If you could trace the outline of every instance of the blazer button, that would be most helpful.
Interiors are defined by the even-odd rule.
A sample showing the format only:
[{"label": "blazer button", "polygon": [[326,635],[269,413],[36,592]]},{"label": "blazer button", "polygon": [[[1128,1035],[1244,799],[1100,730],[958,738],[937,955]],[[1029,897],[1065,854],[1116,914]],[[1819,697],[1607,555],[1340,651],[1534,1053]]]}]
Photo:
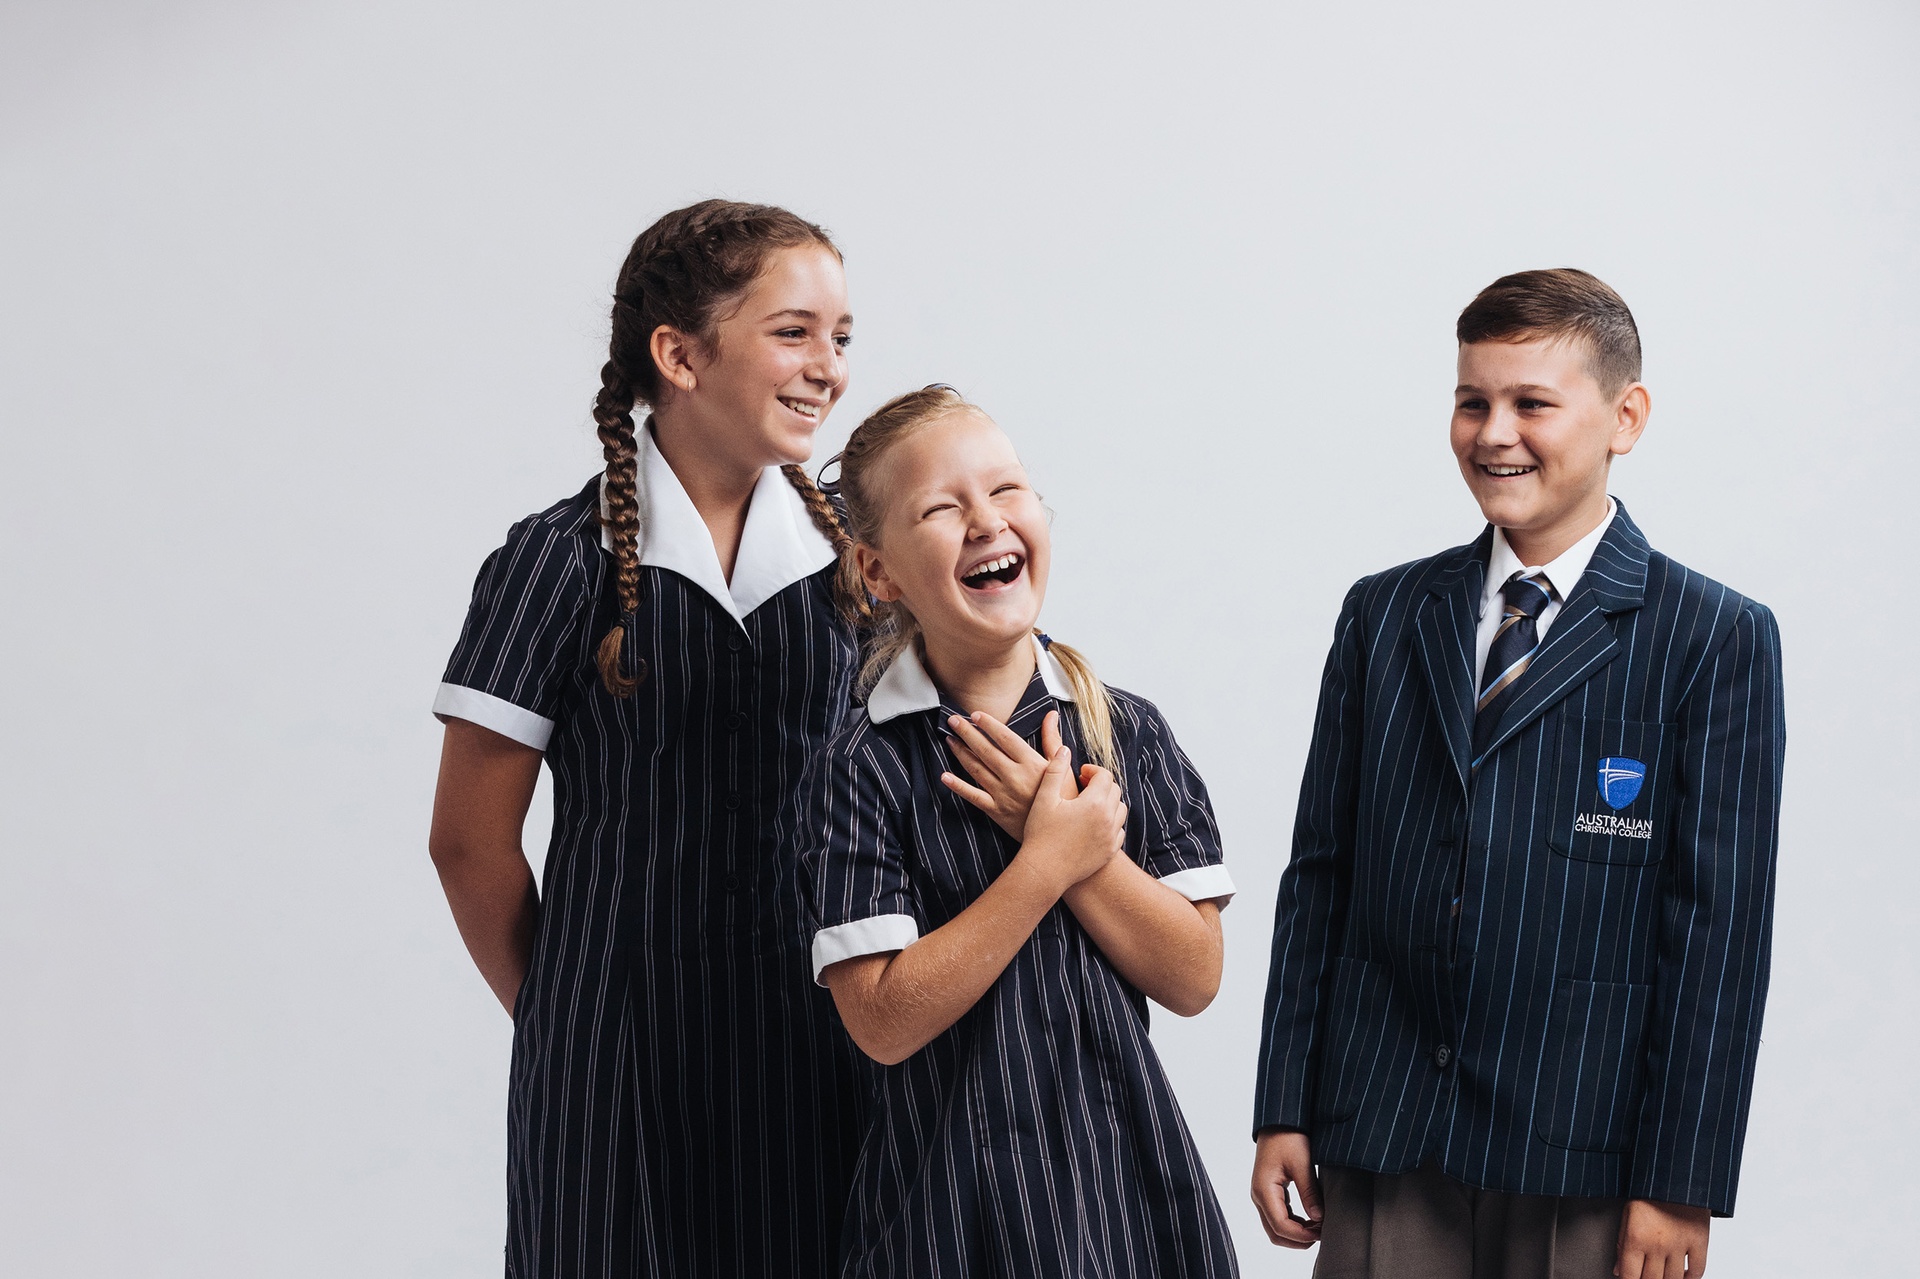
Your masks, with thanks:
[{"label": "blazer button", "polygon": [[729,714],[726,721],[726,726],[730,732],[738,732],[746,723],[746,715],[738,710]]},{"label": "blazer button", "polygon": [[740,652],[745,644],[744,636],[737,632],[728,635],[727,646],[730,652]]},{"label": "blazer button", "polygon": [[1443,1069],[1448,1067],[1453,1057],[1453,1051],[1448,1045],[1442,1044],[1435,1049],[1432,1056],[1435,1066]]},{"label": "blazer button", "polygon": [[742,877],[736,873],[729,873],[724,878],[723,884],[725,891],[730,894],[737,894],[742,886]]},{"label": "blazer button", "polygon": [[724,806],[727,811],[738,811],[742,806],[743,801],[741,795],[737,792],[729,794],[724,802]]}]

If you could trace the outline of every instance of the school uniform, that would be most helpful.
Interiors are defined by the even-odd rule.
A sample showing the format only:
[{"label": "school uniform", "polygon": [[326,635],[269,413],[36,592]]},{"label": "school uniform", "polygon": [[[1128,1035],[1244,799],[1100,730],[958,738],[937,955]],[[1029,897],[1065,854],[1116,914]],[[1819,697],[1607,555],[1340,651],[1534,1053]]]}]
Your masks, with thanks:
[{"label": "school uniform", "polygon": [[[1480,691],[1504,678],[1487,651],[1522,587],[1508,577],[1522,566],[1491,527],[1474,543],[1361,580],[1345,598],[1325,674],[1288,868],[1280,886],[1253,1126],[1306,1130],[1319,1164],[1386,1177],[1437,1172],[1466,1192],[1561,1197],[1571,1221],[1598,1199],[1648,1198],[1732,1213],[1767,982],[1784,731],[1777,627],[1767,609],[1657,553],[1617,503],[1605,526],[1536,579],[1554,607],[1523,670],[1476,716]],[[1580,1225],[1605,1255],[1612,1240]]]},{"label": "school uniform", "polygon": [[545,752],[556,805],[532,958],[516,1007],[509,1095],[507,1275],[523,1279],[613,1275],[794,1278],[832,1271],[857,1130],[851,1054],[828,997],[808,980],[807,945],[789,841],[792,795],[806,761],[847,715],[856,639],[833,606],[833,552],[778,469],[768,468],[754,490],[730,584],[696,509],[646,431],[637,465],[643,524],[638,615],[627,619],[626,664],[645,675],[631,699],[604,690],[594,655],[617,610],[598,484],[514,526],[480,571],[467,620],[434,706],[439,716],[466,719]]},{"label": "school uniform", "polygon": [[[841,1274],[848,1279],[913,1279],[917,1277],[1230,1276],[1238,1272],[1225,1222],[1148,1034],[1147,1000],[1114,970],[1065,905],[1055,904],[988,992],[955,1025],[894,1067],[865,1060],[869,1117],[848,1208]],[[944,723],[954,713],[911,648],[890,665],[859,715],[817,756],[802,787],[800,848],[814,919],[813,972],[854,956],[900,950],[954,918],[981,895],[1018,852],[1018,843],[938,779],[954,766]],[[1113,723],[1128,805],[1124,851],[1162,882],[1194,901],[1228,898],[1232,891],[1206,789],[1150,702],[1113,689]],[[1078,763],[1085,761],[1068,679],[1053,657],[1036,644],[1037,670],[1007,726],[1035,744],[1048,711],[1062,710],[1062,734]]]}]

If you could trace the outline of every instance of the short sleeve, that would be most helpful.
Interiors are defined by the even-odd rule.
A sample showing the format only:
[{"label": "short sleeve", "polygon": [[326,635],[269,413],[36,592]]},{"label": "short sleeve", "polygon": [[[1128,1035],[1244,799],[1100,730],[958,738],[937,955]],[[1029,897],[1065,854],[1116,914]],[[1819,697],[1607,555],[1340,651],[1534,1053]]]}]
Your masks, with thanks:
[{"label": "short sleeve", "polygon": [[488,557],[478,574],[466,620],[432,707],[437,718],[469,721],[544,752],[566,696],[570,677],[577,672],[588,651],[592,604],[580,543],[536,517],[513,527],[505,544]]},{"label": "short sleeve", "polygon": [[864,733],[852,743],[836,741],[814,756],[802,780],[798,837],[801,884],[806,895],[814,932],[811,950],[813,975],[819,985],[824,968],[848,958],[901,950],[920,938],[921,926],[902,846],[895,832],[880,771],[883,750]]},{"label": "short sleeve", "polygon": [[1194,902],[1212,900],[1224,906],[1236,890],[1222,859],[1221,839],[1205,785],[1155,707],[1135,699],[1129,709],[1138,725],[1129,777],[1124,778],[1130,823],[1139,822],[1139,861],[1150,875]]}]

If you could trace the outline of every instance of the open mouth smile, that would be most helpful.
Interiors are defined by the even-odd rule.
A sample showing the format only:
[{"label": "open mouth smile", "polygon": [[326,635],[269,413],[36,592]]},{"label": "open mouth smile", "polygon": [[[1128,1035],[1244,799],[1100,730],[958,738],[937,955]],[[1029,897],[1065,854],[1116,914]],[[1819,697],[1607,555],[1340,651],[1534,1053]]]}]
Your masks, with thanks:
[{"label": "open mouth smile", "polygon": [[1513,478],[1534,473],[1539,468],[1531,466],[1478,464],[1477,468],[1485,475],[1497,479]]},{"label": "open mouth smile", "polygon": [[817,423],[825,410],[826,405],[783,396],[779,396],[779,401],[786,407],[809,420]]},{"label": "open mouth smile", "polygon": [[984,591],[1014,582],[1024,570],[1026,563],[1025,557],[1018,553],[1004,553],[981,562],[968,569],[959,576],[962,584],[972,590]]}]

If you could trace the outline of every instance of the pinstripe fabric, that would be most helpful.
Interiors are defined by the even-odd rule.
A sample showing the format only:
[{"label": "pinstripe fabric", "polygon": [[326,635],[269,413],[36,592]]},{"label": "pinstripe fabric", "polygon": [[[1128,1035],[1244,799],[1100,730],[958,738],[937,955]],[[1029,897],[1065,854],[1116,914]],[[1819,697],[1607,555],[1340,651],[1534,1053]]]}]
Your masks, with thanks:
[{"label": "pinstripe fabric", "polygon": [[791,584],[736,623],[710,596],[670,570],[642,567],[640,605],[627,656],[645,659],[648,676],[632,700],[613,699],[600,685],[593,650],[613,618],[612,585],[595,518],[596,484],[517,526],[484,566],[446,680],[554,722],[545,757],[553,777],[555,810],[533,958],[516,1008],[509,1109],[508,1276],[688,1276],[793,1278],[831,1272],[857,1133],[853,1057],[826,994],[811,984],[795,877],[784,836],[804,762],[845,718],[856,646],[831,604],[831,568]]},{"label": "pinstripe fabric", "polygon": [[[1473,634],[1491,537],[1360,581],[1346,598],[1327,665],[1288,866],[1279,891],[1254,1122],[1310,1130],[1318,1161],[1402,1173],[1433,1156],[1451,1177],[1482,1188],[1522,1193],[1653,1198],[1732,1212],[1767,981],[1784,736],[1778,631],[1768,610],[1654,552],[1622,508],[1504,711],[1477,773],[1470,770]],[[1646,765],[1640,794],[1616,811],[1599,793],[1599,760],[1624,757]],[[1457,935],[1447,910],[1458,877],[1465,876]]]},{"label": "pinstripe fabric", "polygon": [[[1147,1001],[1115,972],[1064,905],[1055,905],[988,993],[950,1029],[896,1067],[865,1061],[871,1112],[848,1207],[842,1275],[852,1279],[952,1276],[1133,1278],[1231,1275],[1237,1271],[1225,1221],[1148,1036]],[[801,790],[801,868],[818,929],[889,915],[910,915],[923,934],[950,921],[983,892],[1017,852],[1015,841],[937,781],[951,762],[942,726],[951,708],[904,714],[877,724],[858,716],[813,762]],[[1150,703],[1115,690],[1114,723],[1129,804],[1125,850],[1158,878],[1219,863],[1221,844],[1204,786]],[[1009,726],[1035,742],[1045,714],[1056,706],[1037,672]],[[1062,714],[1064,735],[1077,760],[1084,760],[1074,715]]]}]

